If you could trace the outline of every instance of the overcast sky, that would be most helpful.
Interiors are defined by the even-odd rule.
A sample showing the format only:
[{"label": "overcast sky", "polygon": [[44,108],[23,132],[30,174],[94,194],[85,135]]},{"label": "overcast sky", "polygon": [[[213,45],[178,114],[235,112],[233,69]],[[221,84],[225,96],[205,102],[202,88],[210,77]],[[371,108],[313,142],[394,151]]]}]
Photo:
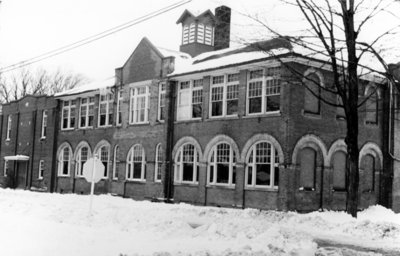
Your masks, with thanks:
[{"label": "overcast sky", "polygon": [[[180,1],[180,0],[89,0],[3,0],[0,6],[0,68],[28,59],[69,44],[119,25]],[[202,12],[208,9],[214,10],[217,6],[226,5],[232,8],[232,34],[231,39],[235,42],[250,35],[258,37],[265,35],[265,30],[243,14],[247,14],[256,17],[279,29],[283,33],[289,33],[300,28],[299,14],[298,10],[286,6],[282,6],[275,0],[192,0],[191,2],[144,22],[107,37],[36,64],[49,70],[60,67],[66,70],[81,73],[94,80],[100,80],[113,76],[115,68],[120,67],[134,50],[140,40],[146,35],[154,45],[175,50],[179,49],[181,37],[181,27],[175,23],[185,9]],[[377,32],[396,22],[400,24],[398,19],[392,20],[388,15],[372,25],[371,31]],[[398,45],[400,41],[392,39],[392,43]],[[258,34],[253,32],[257,30]]]}]

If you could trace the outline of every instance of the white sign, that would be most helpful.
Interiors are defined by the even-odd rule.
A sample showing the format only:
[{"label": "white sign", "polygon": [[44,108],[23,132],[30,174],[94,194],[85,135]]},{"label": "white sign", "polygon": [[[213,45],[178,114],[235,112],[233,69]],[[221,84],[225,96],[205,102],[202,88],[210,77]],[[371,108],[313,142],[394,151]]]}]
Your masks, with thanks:
[{"label": "white sign", "polygon": [[83,166],[83,175],[86,180],[90,183],[91,183],[90,202],[89,211],[89,215],[91,215],[92,211],[93,198],[94,190],[94,184],[100,181],[104,176],[104,172],[105,168],[102,162],[95,156],[94,158],[91,158],[86,161]]},{"label": "white sign", "polygon": [[99,159],[95,158],[90,158],[84,163],[83,168],[83,177],[90,183],[93,181],[95,183],[99,182],[104,176],[104,170],[105,168],[103,164]]}]

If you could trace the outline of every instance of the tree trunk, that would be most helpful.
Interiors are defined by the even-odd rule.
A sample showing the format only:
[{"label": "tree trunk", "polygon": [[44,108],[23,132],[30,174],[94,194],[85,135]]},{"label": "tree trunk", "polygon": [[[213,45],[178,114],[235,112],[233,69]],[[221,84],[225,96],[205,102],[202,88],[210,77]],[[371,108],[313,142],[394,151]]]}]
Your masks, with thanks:
[{"label": "tree trunk", "polygon": [[346,211],[352,215],[353,217],[357,217],[358,201],[359,174],[359,161],[358,138],[358,120],[357,116],[347,116],[347,133],[346,140],[348,154],[347,157],[347,170],[346,175],[347,179],[347,190]]}]

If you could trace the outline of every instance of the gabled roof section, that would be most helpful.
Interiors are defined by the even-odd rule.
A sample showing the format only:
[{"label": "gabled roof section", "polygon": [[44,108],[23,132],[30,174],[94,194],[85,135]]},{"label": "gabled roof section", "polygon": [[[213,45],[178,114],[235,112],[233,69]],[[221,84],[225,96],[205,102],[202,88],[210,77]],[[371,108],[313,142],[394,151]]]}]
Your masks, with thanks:
[{"label": "gabled roof section", "polygon": [[207,10],[202,13],[198,15],[197,16],[193,14],[193,13],[186,9],[177,21],[176,24],[178,24],[182,23],[189,17],[193,17],[194,19],[198,19],[204,16],[209,16],[215,23],[216,19],[216,18],[214,14],[209,10]]},{"label": "gabled roof section", "polygon": [[153,45],[147,37],[143,37],[142,39],[136,47],[132,53],[129,57],[125,62],[123,65],[124,67],[134,55],[139,47],[143,44],[144,44],[156,52],[157,55],[161,58],[163,58],[164,57],[160,51]]}]

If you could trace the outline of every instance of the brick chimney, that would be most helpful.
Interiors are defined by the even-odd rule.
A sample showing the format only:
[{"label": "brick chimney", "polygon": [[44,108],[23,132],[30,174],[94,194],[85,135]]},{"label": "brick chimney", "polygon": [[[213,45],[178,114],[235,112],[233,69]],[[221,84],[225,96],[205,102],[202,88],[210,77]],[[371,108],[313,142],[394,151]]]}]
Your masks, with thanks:
[{"label": "brick chimney", "polygon": [[222,49],[229,48],[230,42],[230,32],[231,14],[231,10],[229,7],[225,6],[220,6],[215,9],[216,24],[215,28],[214,43],[214,50],[218,50]]}]

